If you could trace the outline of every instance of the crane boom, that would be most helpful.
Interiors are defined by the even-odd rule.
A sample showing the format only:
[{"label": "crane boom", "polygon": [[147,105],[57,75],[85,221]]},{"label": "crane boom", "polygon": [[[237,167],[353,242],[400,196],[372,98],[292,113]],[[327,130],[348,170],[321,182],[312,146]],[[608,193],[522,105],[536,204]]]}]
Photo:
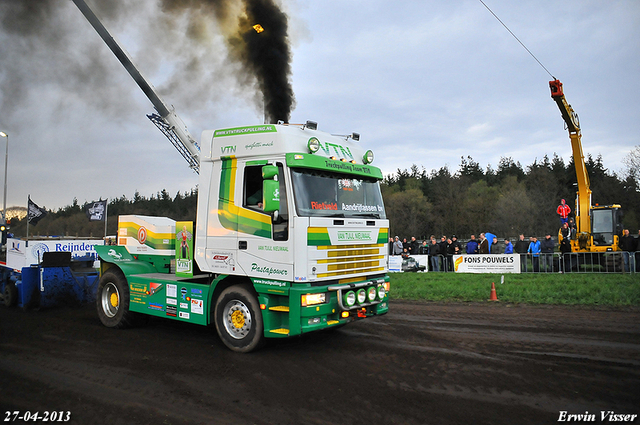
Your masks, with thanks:
[{"label": "crane boom", "polygon": [[[598,205],[592,206],[592,193],[581,142],[581,131],[578,116],[566,99],[563,92],[562,83],[557,79],[549,82],[552,97],[557,104],[569,132],[571,142],[578,187],[575,212],[577,229],[577,239],[571,240],[572,252],[602,252],[619,250],[619,235],[621,231],[621,222],[622,212],[621,205],[617,204],[602,206]],[[607,261],[604,257],[598,257],[600,261]],[[617,261],[615,256],[610,258],[613,262]]]},{"label": "crane boom", "polygon": [[152,103],[158,113],[147,115],[150,120],[161,130],[178,151],[185,159],[197,174],[199,170],[199,159],[200,149],[196,141],[189,132],[185,124],[175,112],[173,108],[169,108],[156,92],[154,88],[144,77],[131,60],[129,56],[108,31],[89,7],[84,0],[72,0],[81,12],[111,50]]},{"label": "crane boom", "polygon": [[578,116],[571,106],[567,101],[563,92],[562,83],[558,80],[549,81],[551,92],[551,96],[557,104],[569,132],[576,173],[578,187],[575,217],[576,215],[576,224],[578,233],[591,233],[590,211],[591,207],[591,193],[589,176],[587,171],[582,148],[580,126]]}]

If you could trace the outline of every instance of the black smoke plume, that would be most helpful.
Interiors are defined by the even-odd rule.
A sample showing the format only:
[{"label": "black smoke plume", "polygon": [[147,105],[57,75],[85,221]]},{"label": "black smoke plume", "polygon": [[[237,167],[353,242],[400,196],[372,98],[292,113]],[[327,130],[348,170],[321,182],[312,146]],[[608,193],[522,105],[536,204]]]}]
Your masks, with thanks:
[{"label": "black smoke plume", "polygon": [[[262,94],[262,104],[267,122],[274,123],[280,120],[288,122],[296,102],[290,80],[291,74],[291,53],[288,36],[288,17],[273,0],[243,0],[241,13],[236,16],[233,11],[238,2],[230,0],[163,0],[163,8],[174,13],[187,9],[196,10],[201,8],[212,10],[221,28],[226,40],[230,57],[242,65],[241,71],[255,78],[259,90]],[[201,15],[191,14],[192,26],[197,27]],[[259,24],[265,31],[259,32],[253,28]]]},{"label": "black smoke plume", "polygon": [[[289,79],[291,72],[290,62],[291,55],[287,38],[287,16],[279,10],[271,0],[248,0],[246,4],[246,18],[241,19],[240,28],[252,28],[244,33],[243,40],[246,46],[246,52],[240,57],[245,67],[255,74],[264,97],[266,118],[272,123],[280,119],[288,123],[294,103],[294,95]],[[265,30],[259,33],[251,27],[255,24],[259,24]]]}]

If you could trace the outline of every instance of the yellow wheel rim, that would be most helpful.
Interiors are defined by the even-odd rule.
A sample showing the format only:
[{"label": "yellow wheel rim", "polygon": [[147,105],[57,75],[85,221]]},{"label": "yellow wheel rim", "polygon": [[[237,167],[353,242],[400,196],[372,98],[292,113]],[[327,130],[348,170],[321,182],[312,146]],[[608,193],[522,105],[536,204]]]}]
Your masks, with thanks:
[{"label": "yellow wheel rim", "polygon": [[110,296],[110,302],[113,307],[117,307],[119,303],[118,296],[118,294],[116,293],[112,293]]},{"label": "yellow wheel rim", "polygon": [[222,314],[223,321],[222,324],[227,335],[234,339],[239,340],[247,337],[253,328],[253,319],[251,311],[243,301],[236,299],[232,299],[224,306]]},{"label": "yellow wheel rim", "polygon": [[120,299],[119,292],[117,285],[113,282],[107,282],[101,291],[100,297],[101,309],[105,316],[109,318],[113,318],[118,314],[119,310],[119,303]]},{"label": "yellow wheel rim", "polygon": [[241,329],[245,324],[245,319],[244,315],[241,310],[237,310],[232,313],[231,317],[231,321],[234,327],[238,329]]}]

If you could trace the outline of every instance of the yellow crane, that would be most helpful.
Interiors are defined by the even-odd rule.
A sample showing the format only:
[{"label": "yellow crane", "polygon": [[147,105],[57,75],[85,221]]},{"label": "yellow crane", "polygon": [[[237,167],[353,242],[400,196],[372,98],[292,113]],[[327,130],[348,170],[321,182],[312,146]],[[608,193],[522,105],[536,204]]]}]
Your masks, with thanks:
[{"label": "yellow crane", "polygon": [[590,182],[582,150],[580,125],[578,116],[566,99],[563,90],[563,84],[557,79],[549,82],[552,97],[557,104],[564,120],[570,137],[577,179],[577,192],[575,213],[577,233],[571,241],[572,252],[603,252],[619,250],[619,236],[621,229],[621,219],[622,213],[621,206],[617,204],[604,206],[592,205]]}]

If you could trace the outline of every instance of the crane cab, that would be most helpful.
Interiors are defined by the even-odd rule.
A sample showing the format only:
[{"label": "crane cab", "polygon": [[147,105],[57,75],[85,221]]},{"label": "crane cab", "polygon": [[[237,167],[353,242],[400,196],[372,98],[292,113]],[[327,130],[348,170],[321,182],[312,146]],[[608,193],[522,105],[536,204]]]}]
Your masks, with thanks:
[{"label": "crane cab", "polygon": [[592,251],[615,251],[619,250],[619,235],[621,234],[622,218],[621,205],[597,206],[592,207],[590,214],[592,226],[591,233]]}]

